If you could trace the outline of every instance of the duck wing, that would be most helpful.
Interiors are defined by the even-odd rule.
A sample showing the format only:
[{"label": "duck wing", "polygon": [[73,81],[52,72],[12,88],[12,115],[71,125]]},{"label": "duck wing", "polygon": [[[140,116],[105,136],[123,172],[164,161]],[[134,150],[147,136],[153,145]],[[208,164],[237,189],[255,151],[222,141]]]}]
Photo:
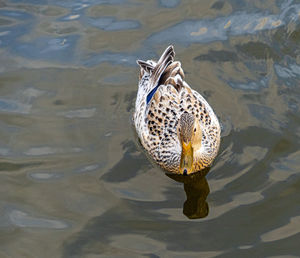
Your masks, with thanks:
[{"label": "duck wing", "polygon": [[[166,50],[158,62],[153,71],[151,79],[152,89],[146,96],[147,107],[145,111],[145,121],[149,138],[146,141],[146,149],[148,149],[152,157],[165,169],[169,171],[177,171],[180,158],[181,149],[177,133],[177,126],[180,115],[180,110],[181,92],[187,84],[183,82],[184,77],[184,73],[181,67],[181,63],[173,60],[175,54],[172,45],[166,49]],[[190,90],[189,86],[186,87]]]}]

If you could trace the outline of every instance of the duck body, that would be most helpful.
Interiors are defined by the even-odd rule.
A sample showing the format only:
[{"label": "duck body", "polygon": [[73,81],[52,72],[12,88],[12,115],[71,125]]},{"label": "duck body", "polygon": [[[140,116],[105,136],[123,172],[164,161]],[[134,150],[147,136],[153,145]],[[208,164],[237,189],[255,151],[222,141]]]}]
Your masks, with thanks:
[{"label": "duck body", "polygon": [[157,62],[152,60],[144,61],[138,60],[137,62],[140,66],[140,71],[138,91],[133,118],[136,130],[141,143],[153,160],[166,171],[179,174],[190,174],[211,166],[212,163],[218,152],[220,141],[220,125],[216,116],[208,102],[196,91],[191,88],[184,80],[184,73],[179,62],[174,60],[175,52],[173,46],[169,46],[164,52]]}]

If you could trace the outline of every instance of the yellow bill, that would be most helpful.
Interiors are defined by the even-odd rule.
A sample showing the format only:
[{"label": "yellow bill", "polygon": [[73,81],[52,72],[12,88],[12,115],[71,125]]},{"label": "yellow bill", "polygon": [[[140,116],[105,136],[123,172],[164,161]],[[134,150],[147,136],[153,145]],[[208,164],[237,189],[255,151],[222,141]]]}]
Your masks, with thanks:
[{"label": "yellow bill", "polygon": [[183,140],[182,143],[182,149],[180,165],[180,173],[183,174],[190,174],[192,171],[193,173],[193,150],[191,142],[189,142],[186,144]]}]

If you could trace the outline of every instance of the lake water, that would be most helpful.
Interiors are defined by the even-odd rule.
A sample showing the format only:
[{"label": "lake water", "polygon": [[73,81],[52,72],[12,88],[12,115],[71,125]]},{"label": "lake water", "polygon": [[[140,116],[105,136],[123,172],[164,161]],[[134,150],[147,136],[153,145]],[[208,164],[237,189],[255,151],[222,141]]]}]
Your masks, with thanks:
[{"label": "lake water", "polygon": [[[300,128],[299,106],[300,102],[300,2],[287,0],[196,1],[164,0],[82,0],[67,1],[49,0],[0,1],[0,257],[287,257],[300,257]],[[176,59],[181,61],[189,84],[207,98],[222,123],[222,140],[219,154],[209,172],[190,177],[167,176],[148,159],[139,145],[130,120],[137,90],[138,70],[135,59],[156,59],[169,44],[175,45]]]}]

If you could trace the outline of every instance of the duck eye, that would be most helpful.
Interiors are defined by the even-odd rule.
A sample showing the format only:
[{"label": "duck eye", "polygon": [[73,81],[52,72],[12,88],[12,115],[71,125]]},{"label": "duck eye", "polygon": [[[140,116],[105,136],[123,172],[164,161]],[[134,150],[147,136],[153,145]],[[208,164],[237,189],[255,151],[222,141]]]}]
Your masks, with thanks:
[{"label": "duck eye", "polygon": [[194,132],[196,132],[196,128],[194,128]]}]

